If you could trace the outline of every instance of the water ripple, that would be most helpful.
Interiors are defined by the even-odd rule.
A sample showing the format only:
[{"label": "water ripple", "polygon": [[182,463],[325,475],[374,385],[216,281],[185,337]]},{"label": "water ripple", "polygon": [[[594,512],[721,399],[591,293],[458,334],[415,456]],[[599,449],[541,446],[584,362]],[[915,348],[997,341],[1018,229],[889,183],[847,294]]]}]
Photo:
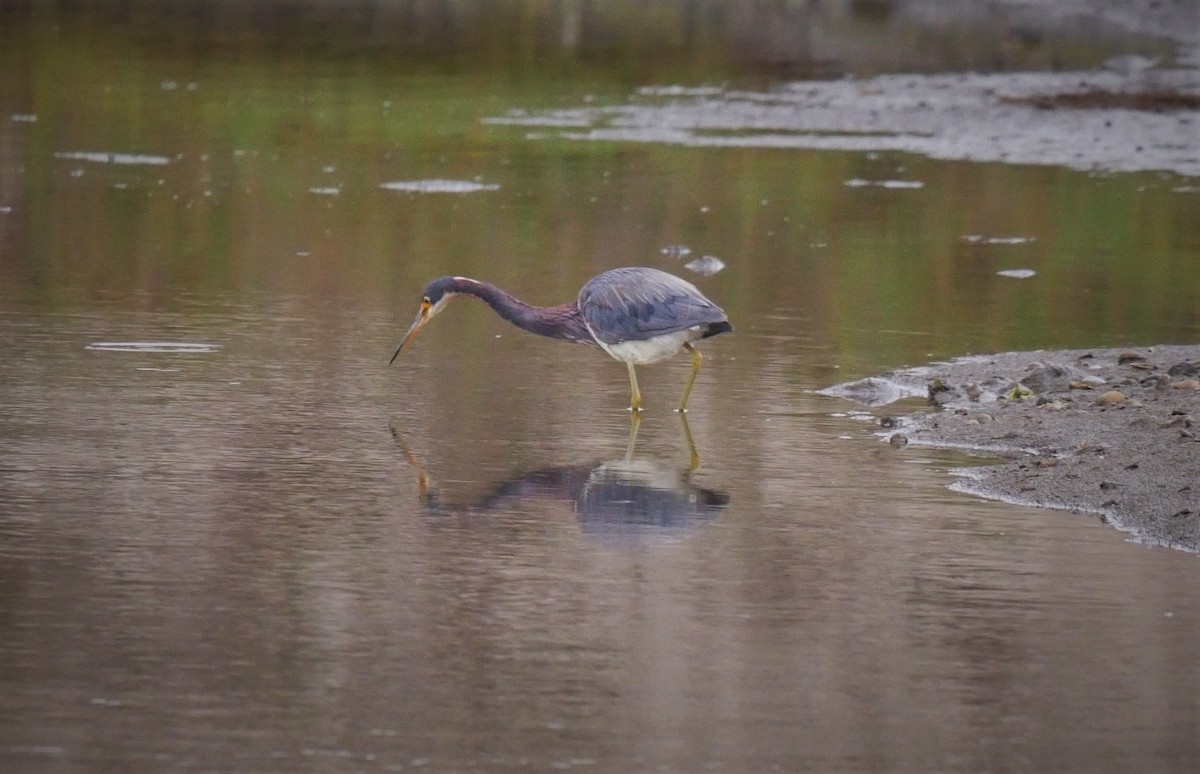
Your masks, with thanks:
[{"label": "water ripple", "polygon": [[112,352],[167,353],[201,354],[213,352],[220,349],[220,345],[194,342],[143,341],[132,341],[128,342],[94,342],[84,347],[89,350]]}]

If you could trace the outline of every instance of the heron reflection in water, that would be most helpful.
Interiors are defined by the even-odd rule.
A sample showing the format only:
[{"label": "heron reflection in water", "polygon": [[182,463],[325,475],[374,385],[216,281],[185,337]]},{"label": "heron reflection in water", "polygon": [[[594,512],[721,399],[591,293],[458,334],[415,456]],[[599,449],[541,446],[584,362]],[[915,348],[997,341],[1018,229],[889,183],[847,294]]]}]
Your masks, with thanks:
[{"label": "heron reflection in water", "polygon": [[440,502],[436,485],[409,450],[395,427],[391,428],[406,461],[417,473],[420,498],[427,512],[441,516],[483,515],[500,510],[509,509],[526,500],[553,499],[571,502],[584,533],[623,538],[674,535],[713,521],[730,502],[728,493],[694,485],[690,479],[699,462],[686,418],[680,415],[689,452],[689,465],[683,469],[651,459],[635,457],[634,451],[641,420],[636,414],[632,418],[628,444],[623,458],[596,464],[556,466],[525,471],[493,486],[489,492],[469,505],[451,506]]},{"label": "heron reflection in water", "polygon": [[640,412],[642,403],[634,366],[658,362],[685,350],[691,355],[692,368],[676,411],[684,412],[703,358],[692,342],[733,330],[724,312],[687,281],[654,268],[629,267],[604,271],[585,284],[574,301],[550,308],[528,305],[492,284],[464,277],[441,277],[429,283],[423,293],[418,314],[391,358],[393,363],[407,342],[455,296],[466,295],[481,299],[508,322],[535,334],[599,347],[614,358],[627,364],[631,390],[631,412]]}]

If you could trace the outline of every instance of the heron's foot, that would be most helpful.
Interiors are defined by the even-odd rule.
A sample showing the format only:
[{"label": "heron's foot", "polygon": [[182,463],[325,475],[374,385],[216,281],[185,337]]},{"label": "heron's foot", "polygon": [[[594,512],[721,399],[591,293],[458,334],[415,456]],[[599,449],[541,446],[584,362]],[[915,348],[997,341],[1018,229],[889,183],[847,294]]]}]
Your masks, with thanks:
[{"label": "heron's foot", "polygon": [[643,410],[640,405],[632,405],[626,410],[634,414],[640,414]]}]

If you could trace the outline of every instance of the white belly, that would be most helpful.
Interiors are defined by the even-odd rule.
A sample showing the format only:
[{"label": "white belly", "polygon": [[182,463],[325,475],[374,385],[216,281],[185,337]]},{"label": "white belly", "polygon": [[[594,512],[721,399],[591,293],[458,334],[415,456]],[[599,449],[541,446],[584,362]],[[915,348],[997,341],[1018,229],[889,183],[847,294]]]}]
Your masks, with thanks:
[{"label": "white belly", "polygon": [[637,365],[643,365],[661,361],[678,353],[684,344],[697,338],[700,328],[693,328],[662,335],[646,340],[633,340],[612,344],[597,342],[602,349],[615,359]]}]

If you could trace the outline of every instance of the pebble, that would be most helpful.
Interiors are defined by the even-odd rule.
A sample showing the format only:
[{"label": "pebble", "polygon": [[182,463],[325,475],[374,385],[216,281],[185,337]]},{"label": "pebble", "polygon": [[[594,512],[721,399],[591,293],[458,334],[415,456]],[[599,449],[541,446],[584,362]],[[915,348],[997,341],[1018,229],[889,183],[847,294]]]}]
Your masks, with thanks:
[{"label": "pebble", "polygon": [[1200,365],[1185,361],[1171,366],[1168,370],[1168,375],[1175,377],[1180,376],[1187,377],[1200,375]]},{"label": "pebble", "polygon": [[1099,395],[1096,399],[1095,404],[1101,406],[1108,406],[1119,405],[1127,401],[1128,397],[1120,391],[1110,390]]},{"label": "pebble", "polygon": [[1027,388],[1035,394],[1041,395],[1049,392],[1055,392],[1070,388],[1074,384],[1087,382],[1093,377],[1073,367],[1061,364],[1051,363],[1040,363],[1031,365],[1020,379],[1019,384]]},{"label": "pebble", "polygon": [[955,393],[953,389],[945,384],[941,379],[935,379],[928,383],[928,399],[930,404],[935,405],[943,405],[954,399]]},{"label": "pebble", "polygon": [[902,448],[908,444],[908,438],[904,435],[900,433],[896,433],[889,437],[888,442],[893,448]]},{"label": "pebble", "polygon": [[1173,383],[1172,387],[1176,389],[1185,389],[1200,390],[1200,380],[1192,379],[1183,379]]},{"label": "pebble", "polygon": [[1126,350],[1119,353],[1118,358],[1118,364],[1123,365],[1129,363],[1145,361],[1145,356],[1137,352],[1130,350]]}]

